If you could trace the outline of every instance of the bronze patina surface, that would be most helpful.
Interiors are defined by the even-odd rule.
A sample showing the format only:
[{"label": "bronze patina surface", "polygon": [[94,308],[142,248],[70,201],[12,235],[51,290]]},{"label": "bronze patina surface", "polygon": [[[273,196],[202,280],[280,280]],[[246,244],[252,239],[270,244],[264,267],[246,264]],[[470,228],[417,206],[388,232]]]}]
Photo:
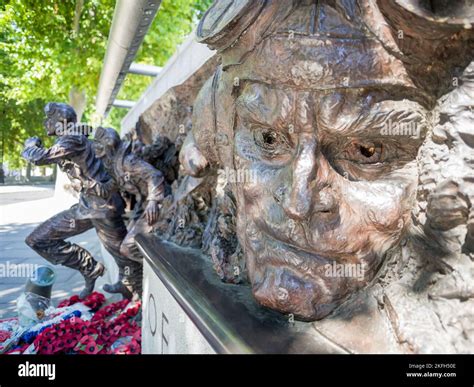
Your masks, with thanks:
[{"label": "bronze patina surface", "polygon": [[134,293],[141,296],[142,286],[142,273],[143,257],[135,243],[135,238],[138,233],[151,233],[158,218],[159,206],[164,196],[164,178],[161,172],[132,152],[132,142],[121,140],[115,129],[99,127],[95,132],[94,143],[94,149],[97,157],[103,161],[107,171],[113,178],[122,195],[133,198],[132,216],[128,225],[128,231],[120,246],[121,255],[128,259],[116,259],[119,270],[119,281],[112,285],[105,285],[104,290],[113,293],[121,293],[128,297]]},{"label": "bronze patina surface", "polygon": [[240,248],[255,299],[262,305],[313,323],[316,330],[354,352],[467,352],[473,348],[473,196],[473,136],[474,66],[470,64],[474,57],[474,6],[469,2],[398,0],[244,1],[216,0],[198,26],[198,40],[217,50],[222,63],[204,86],[195,102],[192,129],[181,149],[180,160],[185,172],[208,183],[214,175],[215,203],[237,236],[239,245],[218,258],[221,269],[234,260]]}]

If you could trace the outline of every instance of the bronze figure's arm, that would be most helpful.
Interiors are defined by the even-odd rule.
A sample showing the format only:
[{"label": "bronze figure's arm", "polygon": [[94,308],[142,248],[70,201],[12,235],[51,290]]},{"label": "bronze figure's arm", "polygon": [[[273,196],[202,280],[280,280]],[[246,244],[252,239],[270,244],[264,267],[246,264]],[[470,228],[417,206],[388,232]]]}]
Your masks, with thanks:
[{"label": "bronze figure's arm", "polygon": [[23,158],[35,165],[44,165],[56,163],[69,158],[81,151],[83,147],[83,139],[79,136],[65,136],[59,138],[51,148],[43,148],[41,141],[38,137],[33,137],[25,141],[25,147],[21,154]]},{"label": "bronze figure's arm", "polygon": [[100,182],[96,180],[89,179],[84,181],[83,185],[86,189],[88,193],[106,199],[110,198],[114,192],[118,192],[118,188],[116,182],[111,178],[104,182]]},{"label": "bronze figure's arm", "polygon": [[164,178],[161,172],[146,162],[132,154],[131,154],[126,157],[124,164],[124,171],[134,185],[140,188],[141,193],[146,198],[147,204],[145,210],[147,221],[150,225],[156,222],[158,218],[159,204],[164,198]]}]

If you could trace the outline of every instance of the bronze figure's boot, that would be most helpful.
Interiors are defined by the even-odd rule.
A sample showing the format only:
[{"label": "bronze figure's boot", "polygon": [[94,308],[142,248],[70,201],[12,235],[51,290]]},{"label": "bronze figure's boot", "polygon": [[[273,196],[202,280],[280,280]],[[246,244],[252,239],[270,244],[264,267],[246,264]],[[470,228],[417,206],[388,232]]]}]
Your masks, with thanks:
[{"label": "bronze figure's boot", "polygon": [[121,294],[124,298],[128,299],[132,299],[133,298],[133,294],[131,290],[120,280],[113,284],[106,284],[103,286],[103,290],[109,293],[114,294]]},{"label": "bronze figure's boot", "polygon": [[83,299],[93,292],[97,278],[102,276],[105,272],[105,267],[102,263],[98,262],[97,262],[95,268],[93,272],[87,275],[80,273],[84,276],[85,282],[85,286],[84,288],[79,295],[80,299]]},{"label": "bronze figure's boot", "polygon": [[137,278],[137,273],[142,273],[137,269],[141,269],[141,265],[135,262],[127,260],[119,259],[115,259],[119,267],[119,279],[116,283],[112,284],[106,284],[103,286],[103,290],[109,293],[114,294],[121,294],[125,298],[129,300],[135,299],[137,297],[134,297],[136,285],[134,284],[139,282],[141,288],[141,277]]},{"label": "bronze figure's boot", "polygon": [[131,300],[136,301],[140,300],[142,295],[142,270],[143,268],[141,263],[130,261],[129,264],[129,268],[128,273],[125,274],[122,282],[127,289],[129,289],[132,295]]}]

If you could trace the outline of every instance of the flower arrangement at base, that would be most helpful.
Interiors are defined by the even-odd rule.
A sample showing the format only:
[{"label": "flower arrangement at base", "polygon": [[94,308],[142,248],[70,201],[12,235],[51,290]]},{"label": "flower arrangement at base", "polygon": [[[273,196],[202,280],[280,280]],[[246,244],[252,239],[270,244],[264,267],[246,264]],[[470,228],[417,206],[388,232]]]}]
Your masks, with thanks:
[{"label": "flower arrangement at base", "polygon": [[[54,311],[50,311],[51,318],[22,333],[16,344],[4,353],[27,354],[43,354],[47,355],[58,354],[141,354],[141,330],[139,318],[139,313],[141,306],[140,302],[131,302],[124,300],[104,306],[105,298],[103,294],[95,292],[82,300],[76,295],[59,303],[58,307]],[[0,321],[0,345],[2,338],[7,339],[11,337],[13,333],[2,329],[2,321]]]}]

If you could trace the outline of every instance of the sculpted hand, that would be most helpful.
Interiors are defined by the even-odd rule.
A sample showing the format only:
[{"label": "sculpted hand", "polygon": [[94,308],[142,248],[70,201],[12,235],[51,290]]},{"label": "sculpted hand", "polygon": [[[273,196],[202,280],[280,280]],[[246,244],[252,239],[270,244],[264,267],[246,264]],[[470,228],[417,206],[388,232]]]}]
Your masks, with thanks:
[{"label": "sculpted hand", "polygon": [[148,224],[151,225],[155,223],[158,219],[159,210],[157,201],[149,201],[145,209],[145,214]]},{"label": "sculpted hand", "polygon": [[116,186],[114,181],[112,179],[104,183],[99,183],[94,187],[97,195],[105,199],[109,198],[112,193],[112,192],[116,190]]},{"label": "sculpted hand", "polygon": [[35,136],[36,137],[32,137],[26,140],[24,145],[25,145],[26,148],[31,147],[42,147],[42,143],[41,139]]}]

